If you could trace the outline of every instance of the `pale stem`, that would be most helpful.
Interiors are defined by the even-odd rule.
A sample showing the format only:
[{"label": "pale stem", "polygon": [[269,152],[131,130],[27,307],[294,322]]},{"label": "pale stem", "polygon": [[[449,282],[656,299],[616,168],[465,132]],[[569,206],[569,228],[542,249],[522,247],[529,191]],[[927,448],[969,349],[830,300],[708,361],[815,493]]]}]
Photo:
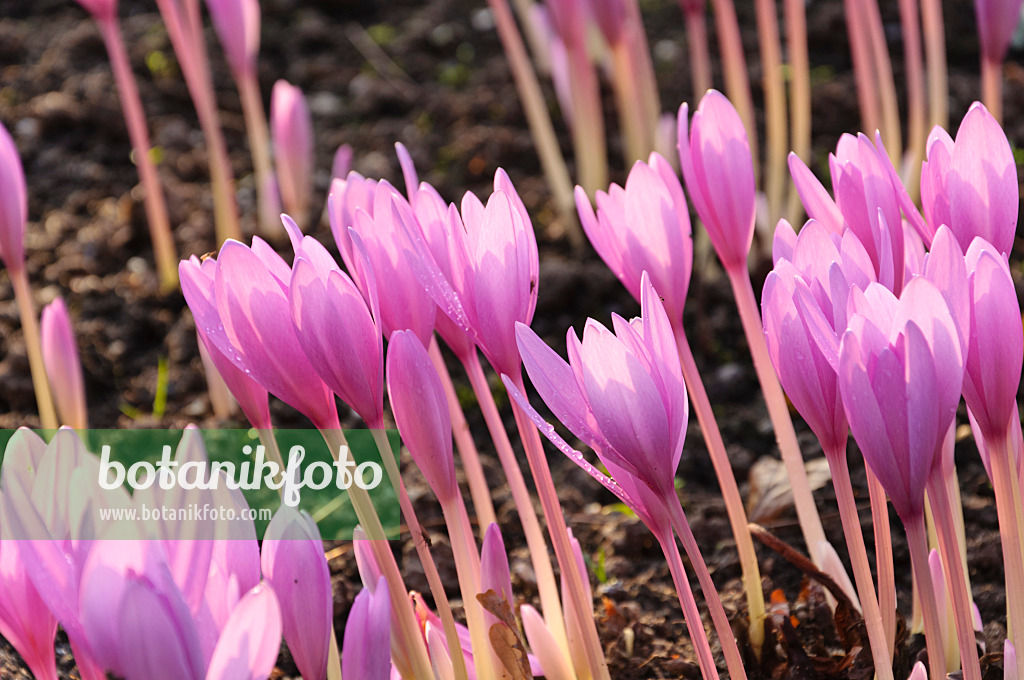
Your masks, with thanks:
[{"label": "pale stem", "polygon": [[482,541],[490,524],[497,522],[491,495],[473,438],[463,410],[460,404],[449,372],[435,335],[429,345],[429,356],[440,378],[448,406],[455,443],[465,472],[478,525],[479,536]]},{"label": "pale stem", "polygon": [[271,237],[283,234],[278,197],[276,193],[271,155],[268,124],[255,71],[251,70],[236,75],[236,83],[239,93],[253,163],[258,213],[258,223],[260,232]]},{"label": "pale stem", "polygon": [[[401,511],[410,532],[414,546],[421,563],[444,628],[446,640],[451,650],[460,650],[458,636],[451,608],[424,532],[416,515],[396,462],[395,456],[385,430],[379,429],[371,429],[372,435],[388,476],[398,498]],[[466,678],[466,671],[464,660],[452,659],[458,678]],[[469,605],[466,606],[468,616]],[[453,656],[463,656],[457,653]]]},{"label": "pale stem", "polygon": [[531,0],[511,0],[514,10],[519,19],[519,24],[523,26],[523,33],[538,70],[542,73],[549,74],[551,70],[551,65],[548,56],[550,51],[544,44],[546,38],[539,29],[534,18],[533,8],[536,4]]},{"label": "pale stem", "polygon": [[143,107],[116,17],[97,21],[109,57],[133,151],[133,158],[144,190],[144,204],[161,291],[167,293],[178,287],[178,258],[171,230],[164,194],[155,165],[150,154],[150,141]]},{"label": "pale stem", "polygon": [[878,95],[871,51],[870,40],[864,24],[866,20],[858,0],[844,0],[844,13],[846,21],[861,118],[862,128],[871,133],[879,128],[881,116],[878,100]]},{"label": "pale stem", "polygon": [[889,653],[888,657],[891,663],[894,653],[896,622],[896,596],[890,524],[886,494],[881,484],[869,466],[865,463],[866,474],[872,515],[872,523],[875,545],[878,586],[878,600]]},{"label": "pale stem", "polygon": [[[1005,569],[1007,604],[1007,626],[1015,649],[1024,649],[1024,556],[1022,552],[1021,536],[1022,516],[1020,487],[1008,431],[992,437],[986,437],[991,466],[991,477],[995,494]],[[1024,654],[1017,654],[1018,677],[1024,677]]]},{"label": "pale stem", "polygon": [[217,370],[203,341],[197,338],[197,343],[204,371],[209,397],[215,416],[222,419],[227,418],[234,412],[236,403],[230,391],[223,378]]},{"label": "pale stem", "polygon": [[327,674],[327,680],[342,680],[341,671],[341,664],[340,653],[338,648],[336,635],[334,626],[332,621],[329,643],[329,652]]},{"label": "pale stem", "polygon": [[645,160],[651,151],[653,130],[645,119],[639,81],[633,67],[633,61],[627,40],[624,35],[611,49],[614,76],[612,81],[619,117],[622,124],[622,139],[627,167],[637,160]]},{"label": "pale stem", "polygon": [[902,174],[908,191],[912,197],[918,195],[921,163],[924,159],[928,132],[927,124],[925,80],[921,49],[921,31],[918,19],[918,0],[899,0],[899,9],[902,29],[908,108],[907,134],[908,138],[908,152]]},{"label": "pale stem", "polygon": [[955,466],[950,466],[944,473],[944,482],[947,488],[947,494],[950,500],[949,505],[952,510],[961,562],[964,574],[967,581],[968,593],[972,590],[970,585],[969,572],[967,565],[965,523],[964,518],[960,487]]},{"label": "pale stem", "polygon": [[667,561],[693,647],[696,653],[704,680],[717,680],[719,675],[699,611],[691,590],[682,560],[673,534],[666,529],[665,535],[654,534],[661,546]]},{"label": "pale stem", "polygon": [[567,222],[566,234],[575,247],[581,246],[585,241],[576,217],[573,186],[564,157],[559,146],[557,138],[543,94],[508,4],[507,0],[488,0],[488,5],[491,9],[502,46],[507,58],[542,166],[561,216]]},{"label": "pale stem", "polygon": [[1002,124],[1003,92],[1002,63],[983,56],[981,60],[981,69],[982,99],[983,103],[998,123]]},{"label": "pale stem", "polygon": [[[268,428],[257,428],[257,432],[261,443],[262,443],[267,454],[268,459],[278,465],[282,475],[284,475],[287,468],[272,429]],[[283,498],[285,492],[283,484],[278,490],[279,495]]]},{"label": "pale stem", "polygon": [[850,478],[845,449],[826,453],[853,571],[875,667],[877,680],[892,680],[893,673],[885,631],[865,546],[863,533]]},{"label": "pale stem", "polygon": [[[517,425],[547,524],[548,530],[563,577],[567,585],[570,599],[568,606],[574,609],[589,667],[575,670],[584,676],[581,680],[610,680],[607,664],[597,632],[593,611],[593,602],[587,595],[569,539],[567,527],[559,502],[538,431],[530,419],[515,400],[510,397]],[[514,377],[514,383],[521,393],[527,393],[520,373]],[[568,647],[565,654],[569,655]]]},{"label": "pale stem", "polygon": [[[810,163],[812,122],[811,109],[811,82],[807,40],[806,17],[806,4],[804,0],[784,0],[784,15],[786,30],[786,41],[790,72],[790,137],[792,150],[806,163]],[[800,224],[803,213],[803,207],[795,185],[790,185],[787,214],[791,224]]]},{"label": "pale stem", "polygon": [[931,680],[945,680],[946,674],[941,628],[928,561],[927,540],[923,512],[914,517],[904,520],[914,577],[920,587],[922,611],[925,625],[925,633],[929,670]]},{"label": "pale stem", "polygon": [[784,393],[774,371],[768,351],[757,303],[747,268],[743,265],[727,269],[744,330],[783,461],[792,487],[795,508],[809,554],[817,556],[814,547],[827,540],[817,511],[804,464]]},{"label": "pale stem", "polygon": [[[539,595],[544,618],[560,647],[568,656],[569,648],[558,588],[548,550],[535,509],[510,441],[492,395],[475,349],[464,361],[464,367],[476,396],[500,461],[521,521],[537,580]],[[588,611],[588,618],[593,619],[592,613]]]},{"label": "pale stem", "polygon": [[607,158],[604,125],[599,86],[594,67],[587,53],[585,44],[567,44],[570,93],[573,107],[573,124],[571,129],[578,182],[592,199],[598,189],[607,189]]},{"label": "pale stem", "polygon": [[694,85],[694,101],[699,100],[712,86],[712,79],[705,13],[701,12],[687,12],[685,16],[690,56],[690,65],[691,75]]},{"label": "pale stem", "polygon": [[944,128],[948,128],[948,84],[944,27],[941,0],[922,0],[921,8],[928,76],[928,84],[930,104],[930,121],[932,126],[938,125]]},{"label": "pale stem", "polygon": [[661,103],[655,71],[651,56],[650,45],[644,26],[638,2],[634,1],[626,3],[628,15],[627,39],[629,44],[633,62],[633,71],[640,84],[640,91],[643,102],[641,109],[650,129],[651,149],[654,145],[655,131],[661,114]]},{"label": "pale stem", "polygon": [[715,416],[698,370],[687,338],[681,324],[676,323],[674,328],[681,366],[688,393],[711,459],[722,493],[739,556],[750,621],[749,641],[759,659],[764,640],[765,602],[756,552],[748,526],[748,521],[742,499]]},{"label": "pale stem", "polygon": [[901,131],[897,97],[890,56],[888,50],[877,0],[865,0],[863,4],[866,10],[864,18],[866,22],[874,62],[877,87],[880,95],[883,139],[891,160],[895,165],[900,163],[902,152]]},{"label": "pale stem", "polygon": [[[392,613],[392,660],[398,665],[403,678],[432,678],[433,674],[423,637],[409,598],[408,593],[380,521],[367,492],[353,484],[348,487],[346,491],[359,521],[365,531],[376,562],[388,584]],[[341,430],[328,429],[320,431],[335,460],[346,443]]]},{"label": "pale stem", "polygon": [[720,642],[731,680],[746,680],[746,673],[741,654],[716,586],[713,581],[679,501],[675,498],[665,504],[670,509],[672,525],[694,570],[700,584],[712,621]]},{"label": "pale stem", "polygon": [[[461,497],[458,493],[456,498],[446,500],[441,503],[443,513],[448,530],[457,572],[467,624],[470,633],[476,676],[482,680],[496,677],[496,669],[491,667],[492,658],[483,608],[477,596],[481,591],[480,568],[480,559]],[[455,661],[454,656],[463,656],[459,651],[459,647],[450,647],[453,663],[465,663]]]},{"label": "pale stem", "polygon": [[746,129],[756,178],[760,177],[759,150],[754,112],[750,89],[747,66],[733,0],[712,0],[716,26],[726,85],[726,93],[740,115]]},{"label": "pale stem", "polygon": [[787,157],[789,149],[787,137],[786,97],[783,79],[783,72],[776,4],[775,0],[757,0],[755,4],[756,10],[765,104],[767,138],[764,181],[764,186],[769,208],[769,225],[774,227],[782,213],[784,196],[789,174],[787,170]]},{"label": "pale stem", "polygon": [[23,265],[16,269],[9,269],[10,275],[23,332],[33,385],[36,397],[41,426],[44,429],[57,429],[59,425],[52,396],[45,369],[41,347],[40,333],[27,272]]},{"label": "pale stem", "polygon": [[939,546],[946,582],[951,591],[951,600],[958,643],[960,660],[965,680],[980,680],[981,674],[973,625],[972,600],[966,575],[961,559],[952,504],[953,500],[950,496],[941,469],[936,469],[929,478],[928,489],[934,520],[938,535]]}]

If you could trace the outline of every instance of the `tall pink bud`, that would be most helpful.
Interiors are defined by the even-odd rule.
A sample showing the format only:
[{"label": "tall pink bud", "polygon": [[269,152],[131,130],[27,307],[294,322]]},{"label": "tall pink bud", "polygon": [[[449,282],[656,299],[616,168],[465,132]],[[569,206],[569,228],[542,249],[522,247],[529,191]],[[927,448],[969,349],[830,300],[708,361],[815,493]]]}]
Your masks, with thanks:
[{"label": "tall pink bud", "polygon": [[301,90],[283,80],[278,80],[272,89],[270,123],[278,184],[284,210],[293,216],[298,224],[307,226],[310,197],[314,167],[314,142],[312,117]]},{"label": "tall pink bud", "polygon": [[1012,36],[1019,23],[1022,4],[1021,0],[975,0],[975,9],[978,26],[978,30],[982,53],[985,59],[995,62],[1002,62],[1006,56]]},{"label": "tall pink bud", "polygon": [[391,669],[390,648],[390,633],[391,613],[389,592],[386,580],[382,576],[377,582],[375,589],[364,588],[356,597],[351,609],[345,631],[342,653],[342,676],[347,680],[376,680],[388,677]]},{"label": "tall pink bud", "polygon": [[236,77],[251,73],[255,68],[260,41],[260,27],[261,21],[259,0],[205,0],[214,27],[223,47],[229,65]]},{"label": "tall pink bud", "polygon": [[62,422],[75,429],[85,429],[87,425],[87,410],[82,370],[79,358],[78,348],[68,311],[62,299],[58,297],[49,305],[43,309],[41,319],[41,336],[43,357],[49,382],[54,391],[54,397],[57,410]]},{"label": "tall pink bud", "polygon": [[327,673],[329,645],[333,616],[333,600],[330,575],[319,532],[312,517],[283,505],[277,512],[268,527],[262,546],[261,560],[264,576],[273,588],[280,602],[284,637],[302,676],[310,680],[325,680]]},{"label": "tall pink bud", "polygon": [[451,425],[446,398],[440,379],[426,350],[412,331],[397,331],[391,336],[387,356],[387,380],[388,392],[398,428],[404,443],[442,505],[454,500],[458,492],[454,466]]},{"label": "tall pink bud", "polygon": [[692,121],[688,125],[688,105],[683,103],[678,116],[678,146],[683,174],[694,206],[724,267],[728,269],[745,266],[753,235],[755,215],[755,185],[753,165],[748,138],[741,118],[727,98],[717,90],[710,90],[703,97]]},{"label": "tall pink bud", "polygon": [[21,270],[24,266],[24,240],[27,218],[27,189],[22,164],[16,147],[10,135],[4,126],[0,123],[0,259],[11,272]]}]

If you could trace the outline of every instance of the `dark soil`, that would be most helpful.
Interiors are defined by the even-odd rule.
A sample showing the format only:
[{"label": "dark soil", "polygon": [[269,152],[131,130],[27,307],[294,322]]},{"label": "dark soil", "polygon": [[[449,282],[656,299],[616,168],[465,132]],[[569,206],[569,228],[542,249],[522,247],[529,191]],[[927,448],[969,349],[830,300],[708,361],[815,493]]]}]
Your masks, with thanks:
[{"label": "dark soil", "polygon": [[[0,0],[0,119],[12,132],[24,161],[29,188],[28,266],[38,306],[64,295],[76,324],[94,427],[178,427],[194,421],[207,428],[242,424],[213,419],[198,355],[193,323],[180,294],[158,295],[144,213],[134,190],[137,180],[103,44],[90,18],[70,0]],[[540,299],[534,329],[559,348],[566,328],[592,316],[606,322],[610,312],[634,315],[638,308],[592,251],[574,253],[563,240],[511,79],[482,3],[465,0],[371,3],[349,0],[264,0],[260,72],[265,102],[277,77],[302,87],[312,104],[317,140],[316,200],[325,200],[332,154],[341,142],[354,146],[354,169],[368,176],[400,180],[392,144],[403,141],[422,173],[450,201],[466,190],[485,192],[497,166],[507,169],[534,218],[541,249]],[[594,568],[595,610],[614,678],[699,678],[668,571],[658,546],[641,523],[613,509],[614,499],[573,465],[554,453],[550,459],[566,515]],[[155,144],[164,151],[160,167],[181,257],[214,250],[212,209],[202,137],[164,29],[153,3],[124,0],[120,12]],[[728,287],[711,266],[697,265],[688,312],[693,344],[739,480],[747,482],[754,461],[777,453]],[[796,619],[775,618],[777,647],[747,667],[750,678],[871,678],[871,659],[855,635],[840,639],[819,587],[771,550],[758,548],[766,594],[779,589]],[[814,82],[814,156],[818,170],[841,133],[858,129],[858,113],[840,0],[817,0],[807,6]],[[697,424],[692,422],[679,474],[680,496],[742,643],[745,638],[739,564],[715,480]],[[969,437],[958,446],[973,591],[984,621],[987,650],[1001,652],[1005,618],[1002,566],[992,491]],[[10,280],[0,272],[0,427],[36,426],[35,403]],[[680,9],[668,0],[641,2],[653,46],[665,110],[692,96]],[[947,0],[945,10],[954,125],[980,90],[972,2]],[[254,228],[254,191],[240,105],[212,30],[208,42],[246,232]],[[536,584],[507,490],[495,491],[518,597],[536,604]],[[418,473],[408,465],[408,481],[450,592],[458,590],[438,508]],[[359,585],[350,544],[331,549],[337,628],[340,633]],[[1024,70],[1010,63],[1005,117],[1011,142],[1024,141]],[[898,520],[893,515],[900,614],[910,614],[909,562]],[[846,547],[830,486],[815,493],[830,540],[845,560]],[[760,99],[755,26],[750,3],[738,3],[756,101]],[[802,540],[791,508],[763,521],[771,532],[802,551]],[[428,590],[409,541],[396,542],[410,589]],[[904,676],[921,648],[920,638],[904,636],[897,651],[898,678]],[[0,638],[0,678],[29,677],[11,650]],[[486,466],[501,477],[479,416],[468,410]],[[282,428],[308,425],[301,416],[275,401],[274,420]],[[153,414],[161,359],[167,362],[167,407]],[[805,426],[797,424],[807,459],[820,457],[820,447]],[[855,484],[866,507],[863,465],[855,451],[850,458]],[[389,60],[369,59],[354,44],[375,39]],[[895,3],[882,3],[890,36],[899,35]],[[621,153],[612,142],[613,179],[624,180]],[[63,637],[58,655],[68,677],[76,677]],[[985,656],[987,678],[1002,673],[999,655]],[[895,71],[902,91],[901,44],[891,43]],[[325,221],[312,232],[334,248]],[[296,674],[285,651],[279,677]],[[768,270],[764,262],[756,268],[755,288]],[[636,638],[630,655],[625,644],[627,627]]]}]

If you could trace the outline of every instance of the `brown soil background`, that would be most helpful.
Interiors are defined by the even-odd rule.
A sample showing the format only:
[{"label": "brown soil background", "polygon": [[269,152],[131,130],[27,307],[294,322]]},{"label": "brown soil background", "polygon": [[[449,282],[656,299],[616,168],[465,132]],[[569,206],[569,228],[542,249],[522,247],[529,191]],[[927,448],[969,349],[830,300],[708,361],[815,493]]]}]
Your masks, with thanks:
[{"label": "brown soil background", "polygon": [[[193,323],[180,294],[159,296],[142,206],[133,192],[137,179],[103,44],[91,19],[71,0],[0,0],[0,120],[11,130],[23,158],[29,186],[28,264],[38,306],[64,295],[78,335],[94,427],[238,426],[242,422],[213,420],[198,356]],[[264,0],[260,76],[266,103],[274,80],[283,77],[304,90],[312,105],[317,141],[316,209],[326,200],[332,154],[341,142],[355,148],[354,169],[368,176],[400,180],[392,143],[404,142],[422,174],[450,201],[468,190],[484,193],[497,166],[507,169],[533,216],[541,251],[540,299],[533,327],[555,347],[562,347],[565,328],[591,316],[606,322],[610,311],[633,316],[638,308],[592,251],[573,253],[564,243],[494,29],[481,28],[483,3],[460,0],[361,2],[355,0]],[[640,523],[609,508],[614,499],[574,466],[553,452],[550,458],[566,514],[591,561],[605,572],[595,584],[595,610],[614,678],[699,678],[667,568],[654,540]],[[202,135],[154,3],[124,0],[119,10],[155,144],[164,151],[160,167],[181,257],[214,250],[212,212]],[[753,464],[761,456],[778,455],[728,288],[711,267],[697,266],[687,311],[694,348],[743,490]],[[780,587],[799,625],[774,631],[778,649],[747,669],[751,678],[871,677],[869,655],[852,639],[840,640],[816,585],[773,552],[758,547],[766,593]],[[814,168],[821,171],[840,134],[858,130],[859,119],[840,0],[814,0],[807,7],[813,86]],[[957,449],[968,529],[971,577],[989,651],[1001,651],[1005,619],[1002,565],[992,491],[969,437]],[[744,609],[735,548],[698,427],[692,422],[678,478],[685,508],[742,642]],[[0,427],[38,426],[28,366],[9,279],[0,272]],[[669,0],[642,0],[665,110],[692,98],[681,12]],[[944,2],[954,128],[979,91],[974,6],[966,0]],[[225,135],[231,150],[244,231],[253,232],[254,190],[240,106],[214,34],[206,31]],[[494,494],[510,551],[515,591],[523,601],[536,603],[536,587],[509,495],[499,488]],[[437,506],[416,471],[407,465],[408,481],[450,592],[458,590]],[[340,632],[359,586],[349,545],[332,546],[336,623]],[[1024,137],[1024,71],[1010,54],[1005,109],[1008,136],[1016,147]],[[753,6],[738,4],[755,101],[761,100]],[[831,488],[815,492],[829,538],[845,560],[846,549]],[[910,614],[909,560],[894,514],[900,614]],[[882,3],[898,87],[902,95],[902,59],[896,3]],[[764,522],[774,534],[801,549],[795,514],[789,509]],[[411,589],[428,590],[408,540],[395,543]],[[30,678],[9,646],[0,637],[0,678]],[[471,407],[467,410],[488,470],[499,471],[481,419]],[[921,648],[920,638],[900,638],[896,677],[904,676]],[[165,414],[152,415],[160,359],[167,360],[169,384]],[[862,464],[851,446],[854,483],[863,500],[862,522],[871,537]],[[391,63],[370,62],[353,42],[357,35],[375,39]],[[304,427],[303,418],[272,399],[275,422],[282,427]],[[815,437],[796,419],[806,458],[821,456]],[[57,638],[62,677],[76,677],[65,638]],[[610,149],[613,180],[624,181],[621,151],[613,139]],[[292,677],[297,671],[285,651],[274,677]],[[1002,674],[999,654],[985,657],[986,678]],[[311,232],[334,249],[325,221]],[[631,656],[622,639],[626,627],[636,634]],[[770,265],[761,264],[754,275],[757,289]],[[1020,250],[1011,260],[1019,280]]]}]

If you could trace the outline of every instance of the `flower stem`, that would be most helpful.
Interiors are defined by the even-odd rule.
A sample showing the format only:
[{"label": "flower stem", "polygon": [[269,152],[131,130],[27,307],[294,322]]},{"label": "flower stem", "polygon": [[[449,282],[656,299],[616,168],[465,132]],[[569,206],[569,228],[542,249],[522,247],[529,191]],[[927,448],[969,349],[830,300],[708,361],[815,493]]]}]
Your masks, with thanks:
[{"label": "flower stem", "polygon": [[857,0],[844,0],[844,12],[847,28],[861,118],[862,128],[870,132],[878,129],[881,117],[871,52],[870,38],[865,25],[866,18]]},{"label": "flower stem", "polygon": [[611,47],[614,76],[612,80],[619,117],[622,128],[622,138],[626,164],[631,165],[634,161],[646,159],[652,148],[652,129],[645,118],[643,107],[643,98],[639,90],[640,84],[633,68],[633,56],[630,51],[627,39],[624,37]]},{"label": "flower stem", "polygon": [[32,380],[36,397],[41,426],[44,429],[55,429],[59,426],[52,395],[45,369],[41,347],[40,333],[26,268],[22,266],[16,269],[9,269],[13,289],[23,331]]},{"label": "flower stem", "polygon": [[665,535],[655,535],[661,546],[667,561],[693,647],[696,653],[704,680],[717,680],[719,675],[704,626],[690,587],[674,535],[669,531],[665,531]]},{"label": "flower stem", "polygon": [[[515,399],[511,399],[517,425],[544,514],[562,575],[568,585],[570,600],[568,606],[574,609],[589,667],[576,669],[582,680],[610,680],[607,664],[598,636],[593,613],[593,604],[583,584],[569,539],[567,528],[541,442],[539,432]],[[514,379],[515,386],[525,394],[521,371]]]},{"label": "flower stem", "polygon": [[883,619],[879,606],[866,550],[862,529],[850,478],[845,449],[836,451],[826,452],[853,571],[875,667],[877,680],[892,680],[893,673]]},{"label": "flower stem", "polygon": [[[423,637],[408,596],[408,592],[375,509],[366,491],[353,484],[346,491],[359,521],[365,531],[377,565],[388,584],[391,603],[393,628],[392,645],[392,659],[404,678],[432,678],[433,674]],[[320,431],[334,458],[347,445],[340,429],[325,429]]]},{"label": "flower stem", "polygon": [[566,234],[575,247],[581,246],[585,241],[576,217],[573,186],[565,160],[558,143],[554,128],[541,88],[518,30],[507,0],[487,0],[493,14],[498,34],[512,73],[537,151],[540,162],[546,176],[560,214],[568,225]]},{"label": "flower stem", "polygon": [[786,95],[783,80],[783,71],[776,2],[772,0],[755,0],[766,117],[766,155],[763,182],[769,209],[769,225],[774,227],[782,213],[784,195],[789,176],[787,169],[787,156],[789,149],[787,137]]},{"label": "flower stem", "polygon": [[133,150],[133,156],[144,191],[144,203],[161,291],[166,293],[178,288],[178,258],[172,234],[164,195],[155,165],[150,154],[151,146],[142,103],[115,15],[97,22],[109,57]]},{"label": "flower stem", "polygon": [[925,78],[921,50],[921,32],[918,15],[918,0],[899,0],[899,10],[903,35],[908,111],[907,129],[908,143],[908,151],[907,162],[902,173],[908,185],[907,189],[911,196],[916,196],[919,189],[920,174],[919,169],[924,158],[928,131],[927,126]]},{"label": "flower stem", "polygon": [[874,75],[880,98],[882,134],[892,162],[897,165],[900,161],[902,144],[898,103],[890,56],[886,44],[884,30],[877,0],[865,0],[862,7],[874,63]]},{"label": "flower stem", "polygon": [[896,616],[896,597],[891,535],[887,500],[885,491],[869,466],[865,464],[872,516],[872,523],[875,545],[878,586],[878,599],[888,651],[888,659],[892,662],[895,646]]},{"label": "flower stem", "polygon": [[572,135],[578,182],[590,197],[594,197],[597,190],[606,189],[608,168],[604,124],[599,85],[594,67],[587,52],[585,40],[577,44],[567,44],[570,93],[573,109]]},{"label": "flower stem", "polygon": [[265,235],[272,237],[284,234],[283,226],[280,220],[280,206],[274,179],[270,148],[268,125],[257,78],[254,70],[236,76],[236,83],[239,93],[253,163],[257,201],[259,231]]},{"label": "flower stem", "polygon": [[[421,563],[445,631],[446,640],[450,649],[459,650],[459,640],[451,608],[435,563],[431,555],[428,541],[416,515],[396,462],[395,456],[385,431],[381,429],[370,429],[388,476],[398,498],[401,511],[408,527],[418,556]],[[458,678],[466,678],[466,668],[461,654],[454,654],[461,658],[452,660]],[[466,604],[467,616],[470,605]]]},{"label": "flower stem", "polygon": [[765,603],[757,557],[741,495],[708,397],[698,370],[687,338],[680,324],[676,324],[674,330],[685,383],[721,489],[740,560],[750,622],[749,639],[755,653],[759,658],[764,639]]},{"label": "flower stem", "polygon": [[815,546],[827,540],[815,504],[785,397],[770,360],[757,303],[746,266],[740,266],[727,269],[755,369],[761,386],[783,460],[792,487],[795,508],[809,554],[817,557]]},{"label": "flower stem", "polygon": [[497,522],[492,498],[472,435],[455,391],[453,383],[435,336],[429,346],[429,356],[440,378],[448,406],[454,439],[466,476],[477,520],[480,539],[485,538],[487,527]]},{"label": "flower stem", "polygon": [[961,559],[952,503],[944,477],[940,468],[936,468],[929,479],[928,490],[934,520],[938,533],[939,544],[946,582],[950,588],[952,596],[952,604],[961,664],[964,680],[980,680],[981,674],[974,631],[969,586]]},{"label": "flower stem", "polygon": [[742,41],[733,0],[711,0],[713,8],[725,79],[727,96],[733,104],[744,123],[749,142],[755,176],[760,178],[759,148],[746,61],[743,49]]},{"label": "flower stem", "polygon": [[685,16],[688,42],[689,44],[691,77],[694,85],[694,101],[700,99],[706,91],[712,87],[712,79],[705,13],[701,7],[701,11],[686,12]]},{"label": "flower stem", "polygon": [[[811,108],[811,83],[807,39],[806,16],[806,4],[804,0],[784,0],[784,12],[786,32],[786,41],[790,71],[790,145],[799,158],[806,163],[810,162],[812,122]],[[803,206],[795,186],[791,184],[786,213],[791,224],[799,224],[803,213]]]},{"label": "flower stem", "polygon": [[932,126],[938,125],[944,128],[948,127],[948,83],[944,27],[941,0],[922,0],[921,8],[928,76],[928,84],[930,104],[930,122]]},{"label": "flower stem", "polygon": [[994,118],[1001,124],[1003,115],[1002,109],[1003,91],[1002,63],[983,56],[981,62],[982,101]]},{"label": "flower stem", "polygon": [[[1021,541],[1022,512],[1019,479],[1013,458],[1009,432],[1004,432],[994,436],[985,436],[991,465],[991,478],[994,488],[1005,569],[1007,604],[1007,626],[1015,649],[1024,649],[1024,558]],[[1018,677],[1024,677],[1024,654],[1017,653]]]},{"label": "flower stem", "polygon": [[731,680],[745,680],[746,673],[742,658],[717,589],[712,579],[678,499],[666,503],[672,515],[672,526],[677,534],[698,578],[712,621],[720,642]]},{"label": "flower stem", "polygon": [[928,559],[928,552],[926,530],[923,513],[915,517],[904,519],[913,571],[920,588],[922,610],[924,621],[929,670],[931,680],[945,680],[945,658],[942,641],[941,628]]},{"label": "flower stem", "polygon": [[[569,655],[568,638],[556,581],[548,550],[535,509],[510,441],[492,395],[475,349],[466,359],[464,365],[483,414],[504,472],[521,521],[537,580],[539,595],[545,621],[563,650]],[[588,618],[592,618],[592,613],[588,612]]]}]

